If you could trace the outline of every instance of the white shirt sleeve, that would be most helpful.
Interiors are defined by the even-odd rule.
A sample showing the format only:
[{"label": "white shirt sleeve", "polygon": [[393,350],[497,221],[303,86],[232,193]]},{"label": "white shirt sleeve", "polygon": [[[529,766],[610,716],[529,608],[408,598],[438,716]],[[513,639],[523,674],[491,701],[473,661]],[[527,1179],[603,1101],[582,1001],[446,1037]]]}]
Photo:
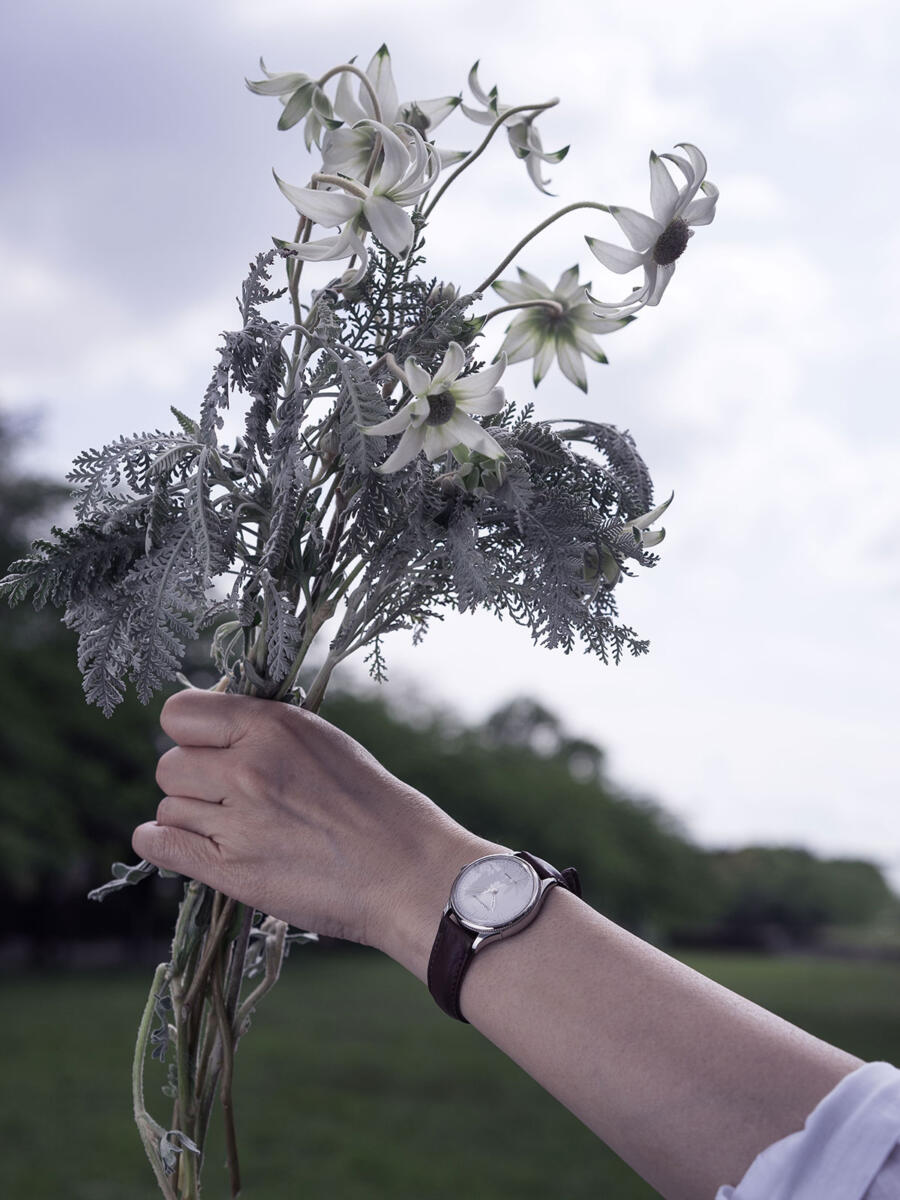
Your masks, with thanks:
[{"label": "white shirt sleeve", "polygon": [[738,1185],[720,1187],[714,1200],[900,1200],[900,1069],[882,1061],[867,1063],[843,1078],[807,1117],[804,1128],[770,1145],[757,1156]]}]

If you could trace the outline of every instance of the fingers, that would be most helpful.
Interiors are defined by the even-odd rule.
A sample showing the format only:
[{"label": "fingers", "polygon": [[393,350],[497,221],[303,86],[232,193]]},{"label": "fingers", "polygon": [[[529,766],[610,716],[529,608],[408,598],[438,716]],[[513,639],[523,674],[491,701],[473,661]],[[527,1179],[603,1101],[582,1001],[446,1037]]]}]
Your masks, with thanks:
[{"label": "fingers", "polygon": [[157,764],[156,781],[161,790],[171,796],[180,796],[218,803],[222,801],[227,793],[231,766],[228,750],[209,747],[188,747],[176,746],[164,753]]},{"label": "fingers", "polygon": [[250,724],[257,715],[259,706],[268,702],[255,698],[211,692],[199,689],[187,689],[170,697],[164,705],[160,719],[163,730],[181,746],[229,747],[239,741],[246,733]]},{"label": "fingers", "polygon": [[204,801],[182,796],[165,796],[158,806],[156,821],[158,825],[181,829],[214,840],[222,833],[224,815],[221,806]]},{"label": "fingers", "polygon": [[218,886],[221,874],[220,853],[214,842],[208,838],[181,828],[150,822],[136,827],[132,837],[132,846],[137,854],[155,865],[201,881],[213,887]]}]

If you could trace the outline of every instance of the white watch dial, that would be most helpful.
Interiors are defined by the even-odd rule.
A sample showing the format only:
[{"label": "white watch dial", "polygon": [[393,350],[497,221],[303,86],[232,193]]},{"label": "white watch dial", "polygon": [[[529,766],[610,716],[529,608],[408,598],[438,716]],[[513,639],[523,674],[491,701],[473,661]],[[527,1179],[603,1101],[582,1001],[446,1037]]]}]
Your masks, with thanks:
[{"label": "white watch dial", "polygon": [[484,928],[497,928],[514,922],[530,908],[539,891],[539,882],[533,869],[521,859],[506,855],[491,855],[468,865],[456,879],[451,894],[451,903],[458,916],[468,924]]}]

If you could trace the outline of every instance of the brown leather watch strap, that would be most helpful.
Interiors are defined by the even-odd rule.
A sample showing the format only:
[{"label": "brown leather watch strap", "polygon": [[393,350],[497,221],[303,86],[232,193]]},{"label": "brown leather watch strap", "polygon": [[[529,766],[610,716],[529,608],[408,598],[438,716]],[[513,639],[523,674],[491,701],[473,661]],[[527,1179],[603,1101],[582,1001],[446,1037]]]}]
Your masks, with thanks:
[{"label": "brown leather watch strap", "polygon": [[[442,915],[429,960],[427,974],[427,985],[438,1006],[448,1015],[464,1023],[468,1023],[461,1011],[459,1001],[462,979],[474,954],[473,943],[477,935],[457,922],[449,911]],[[529,863],[541,879],[551,879],[577,896],[581,896],[580,881],[576,869],[571,867],[560,871],[544,860],[525,851],[516,851],[516,855]]]},{"label": "brown leather watch strap", "polygon": [[429,990],[441,1009],[449,1016],[468,1024],[460,1011],[459,998],[462,977],[474,952],[472,946],[476,934],[458,924],[449,913],[443,913],[429,960],[427,980]]},{"label": "brown leather watch strap", "polygon": [[526,851],[516,851],[516,855],[532,865],[540,878],[555,878],[559,884],[572,892],[580,898],[582,893],[578,871],[573,867],[564,868],[561,872],[544,860]]}]

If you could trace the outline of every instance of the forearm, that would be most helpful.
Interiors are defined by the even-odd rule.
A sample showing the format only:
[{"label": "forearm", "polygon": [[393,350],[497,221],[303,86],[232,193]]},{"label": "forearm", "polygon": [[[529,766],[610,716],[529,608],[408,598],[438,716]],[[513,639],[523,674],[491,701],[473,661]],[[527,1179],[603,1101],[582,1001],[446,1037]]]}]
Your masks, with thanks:
[{"label": "forearm", "polygon": [[[760,1150],[801,1127],[814,1106],[861,1061],[820,1041],[700,975],[607,921],[570,893],[554,886],[532,925],[476,954],[463,980],[460,1001],[465,1017],[576,1115],[669,1200],[712,1200],[719,1185],[737,1183]],[[133,843],[142,858],[196,879],[265,912],[306,929],[377,945],[425,981],[429,956],[452,882],[462,865],[506,848],[472,835],[415,790],[393,777],[357,743],[309,712],[267,701],[196,691],[177,693],[163,709],[163,726],[178,744],[161,758],[156,777],[165,792],[156,819],[136,828]]]},{"label": "forearm", "polygon": [[[469,1021],[585,1123],[668,1200],[712,1200],[721,1184],[737,1184],[757,1154],[771,1143],[799,1129],[813,1108],[844,1076],[863,1064],[861,1060],[816,1038],[705,977],[615,925],[569,893],[554,888],[537,920],[525,930],[474,955],[461,988],[461,1008]],[[450,883],[439,903],[434,885],[416,923],[409,925],[403,950],[395,955],[424,982],[430,945]],[[501,848],[477,839],[443,856],[443,874],[452,876],[464,862]]]}]

